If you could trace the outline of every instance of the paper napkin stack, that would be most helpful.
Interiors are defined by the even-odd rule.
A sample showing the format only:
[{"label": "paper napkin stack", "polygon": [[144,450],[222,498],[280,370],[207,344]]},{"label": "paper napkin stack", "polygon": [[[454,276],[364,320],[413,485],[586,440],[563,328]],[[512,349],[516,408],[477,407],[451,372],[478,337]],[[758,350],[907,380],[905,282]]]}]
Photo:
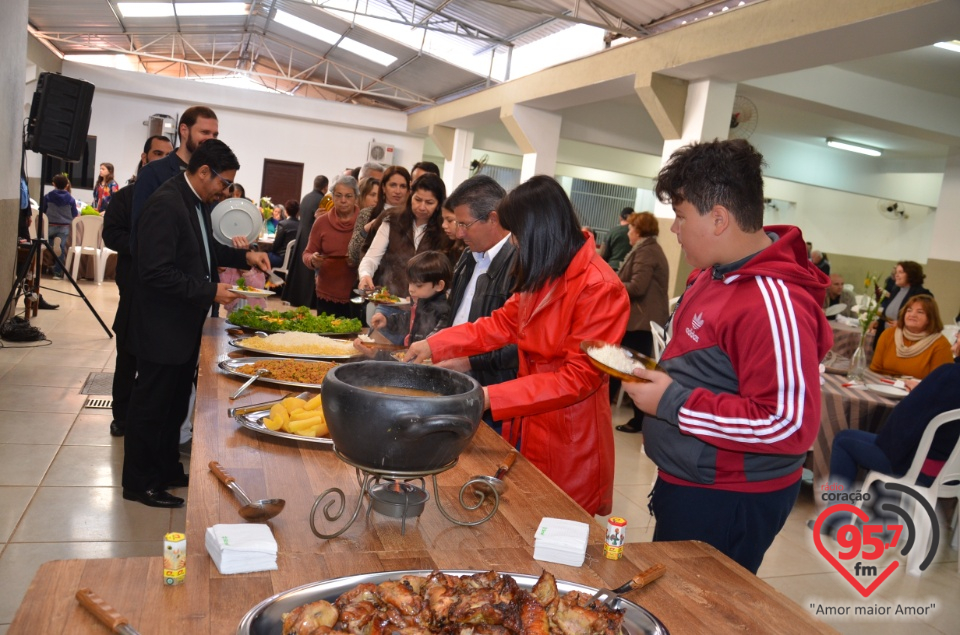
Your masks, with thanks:
[{"label": "paper napkin stack", "polygon": [[544,517],[541,522],[535,534],[535,542],[534,559],[558,563],[573,566],[580,566],[584,563],[589,531],[589,526],[585,523],[561,519]]},{"label": "paper napkin stack", "polygon": [[204,537],[207,550],[221,574],[233,574],[277,569],[277,544],[270,529],[266,524],[218,524],[208,528]]}]

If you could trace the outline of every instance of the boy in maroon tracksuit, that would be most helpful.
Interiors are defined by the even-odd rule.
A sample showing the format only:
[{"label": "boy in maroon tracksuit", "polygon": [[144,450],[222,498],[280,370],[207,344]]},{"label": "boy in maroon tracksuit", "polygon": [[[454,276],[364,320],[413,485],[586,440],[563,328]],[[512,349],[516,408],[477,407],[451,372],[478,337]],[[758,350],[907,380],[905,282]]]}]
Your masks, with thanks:
[{"label": "boy in maroon tracksuit", "polygon": [[634,371],[651,382],[624,385],[626,391],[649,416],[644,422],[645,450],[660,469],[649,503],[657,522],[653,540],[701,540],[711,544],[754,573],[796,501],[804,459],[816,436],[820,421],[819,363],[832,344],[832,333],[821,308],[829,279],[808,260],[800,229],[790,226],[763,227],[763,157],[745,140],[694,143],[675,152],[659,174],[656,189],[660,201],[672,204],[676,217],[672,227],[694,272],[670,323],[671,339],[660,362],[666,372]]}]

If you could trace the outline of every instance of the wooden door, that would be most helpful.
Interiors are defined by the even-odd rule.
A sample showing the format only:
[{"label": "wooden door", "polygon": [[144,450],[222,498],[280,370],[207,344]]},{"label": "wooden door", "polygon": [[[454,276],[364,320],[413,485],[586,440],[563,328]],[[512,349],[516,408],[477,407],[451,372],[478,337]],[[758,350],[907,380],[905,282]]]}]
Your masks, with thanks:
[{"label": "wooden door", "polygon": [[300,201],[302,189],[304,164],[301,163],[270,159],[264,159],[261,196],[269,196],[274,204],[283,204],[292,199]]}]

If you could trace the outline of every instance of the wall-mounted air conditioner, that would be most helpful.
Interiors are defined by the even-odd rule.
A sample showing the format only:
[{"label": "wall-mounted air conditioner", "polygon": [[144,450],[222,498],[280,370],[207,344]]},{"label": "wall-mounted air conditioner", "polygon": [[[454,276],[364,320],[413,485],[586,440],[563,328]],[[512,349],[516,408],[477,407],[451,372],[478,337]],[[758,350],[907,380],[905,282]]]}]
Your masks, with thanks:
[{"label": "wall-mounted air conditioner", "polygon": [[386,166],[393,165],[395,148],[392,144],[372,141],[368,147],[367,161],[376,161]]}]

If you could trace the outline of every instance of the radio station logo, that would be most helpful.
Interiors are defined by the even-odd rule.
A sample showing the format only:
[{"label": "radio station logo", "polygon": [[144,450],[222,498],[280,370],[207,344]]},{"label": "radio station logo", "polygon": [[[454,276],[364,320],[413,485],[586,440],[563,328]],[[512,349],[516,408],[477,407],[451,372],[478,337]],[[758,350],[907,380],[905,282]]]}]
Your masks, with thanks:
[{"label": "radio station logo", "polygon": [[[917,530],[913,517],[900,506],[892,503],[882,503],[879,508],[897,516],[900,524],[883,524],[872,522],[870,516],[860,508],[848,503],[837,503],[827,508],[817,517],[814,527],[814,543],[819,552],[864,598],[869,597],[900,565],[899,560],[892,560],[881,570],[877,561],[889,550],[895,550],[903,538],[903,546],[899,554],[905,558],[914,548],[923,549],[926,545],[916,544]],[[916,513],[925,515],[930,531],[930,547],[918,568],[923,572],[931,564],[939,544],[939,525],[933,508],[929,501],[911,487],[896,483],[882,483],[882,487],[890,492],[911,497],[915,500]],[[836,556],[823,542],[822,528],[825,522],[836,523],[845,516],[851,521],[839,527],[835,536],[840,548]],[[841,496],[834,492],[832,496],[825,494],[824,500],[835,500],[870,501],[870,494]],[[821,489],[832,491],[837,489],[828,485]]]}]

